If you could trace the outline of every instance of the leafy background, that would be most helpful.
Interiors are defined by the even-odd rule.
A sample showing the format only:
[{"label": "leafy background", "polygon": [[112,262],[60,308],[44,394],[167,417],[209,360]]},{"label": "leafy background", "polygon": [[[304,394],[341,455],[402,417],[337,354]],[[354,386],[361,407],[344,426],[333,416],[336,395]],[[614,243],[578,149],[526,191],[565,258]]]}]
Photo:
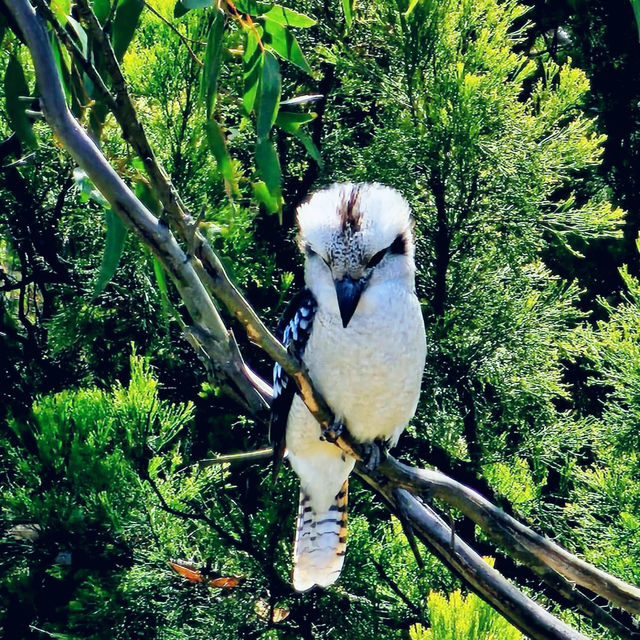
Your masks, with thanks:
[{"label": "leafy background", "polygon": [[[638,34],[630,4],[483,0],[260,3],[242,0],[222,12],[208,0],[94,0],[93,10],[109,31],[140,117],[159,159],[238,286],[271,326],[302,282],[301,262],[293,242],[295,206],[314,188],[338,180],[378,181],[397,188],[410,200],[416,219],[418,287],[426,324],[429,353],[418,414],[399,443],[397,455],[418,465],[433,465],[461,479],[595,564],[633,583],[640,583],[640,515],[638,417],[640,410],[640,265],[636,243],[640,221]],[[0,4],[1,64],[0,141],[0,400],[0,623],[7,638],[330,638],[467,638],[520,637],[474,596],[459,593],[459,582],[425,551],[419,568],[398,522],[354,480],[351,495],[349,552],[341,582],[329,591],[296,595],[289,585],[290,545],[298,489],[289,469],[274,483],[265,464],[204,465],[200,462],[217,454],[264,447],[267,433],[209,381],[181,333],[185,315],[158,262],[125,231],[88,179],[63,152],[40,117],[33,68],[4,5]],[[68,105],[101,144],[103,152],[153,212],[160,212],[142,162],[124,139],[103,97],[51,32]],[[539,600],[594,639],[613,636],[549,601],[535,577],[490,547],[470,522],[451,513],[458,533],[495,558],[495,567],[515,574]],[[75,4],[58,0],[49,6],[65,33],[104,76],[104,64]],[[194,562],[207,580],[191,583],[170,570],[170,558]],[[248,362],[268,379],[270,363],[234,329]],[[212,588],[206,581],[223,575],[241,578],[236,588]]]}]

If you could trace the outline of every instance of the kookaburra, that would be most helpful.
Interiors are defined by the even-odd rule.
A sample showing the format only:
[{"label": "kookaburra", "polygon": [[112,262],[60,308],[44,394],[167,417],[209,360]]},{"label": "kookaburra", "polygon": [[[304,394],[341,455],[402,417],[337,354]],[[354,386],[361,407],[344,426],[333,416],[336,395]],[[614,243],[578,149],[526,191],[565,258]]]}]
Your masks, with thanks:
[{"label": "kookaburra", "polygon": [[[409,205],[397,191],[379,184],[341,183],[316,192],[298,208],[299,246],[305,257],[305,289],[295,296],[279,324],[278,337],[306,365],[311,379],[337,417],[355,440],[368,444],[380,439],[393,446],[416,410],[426,354],[425,332],[420,306],[415,291],[414,247]],[[288,450],[288,459],[300,479],[300,502],[294,552],[293,587],[299,591],[332,585],[337,579],[343,566],[346,544],[346,516],[348,477],[355,463],[334,444],[321,439],[321,428],[297,394],[294,384],[277,364],[274,370],[274,395],[271,436],[275,451]]]}]

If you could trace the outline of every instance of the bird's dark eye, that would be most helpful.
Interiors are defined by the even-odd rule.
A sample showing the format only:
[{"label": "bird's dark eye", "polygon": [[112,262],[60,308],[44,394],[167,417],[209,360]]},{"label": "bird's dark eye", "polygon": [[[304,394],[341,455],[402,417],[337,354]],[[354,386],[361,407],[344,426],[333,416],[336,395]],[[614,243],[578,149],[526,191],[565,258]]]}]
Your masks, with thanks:
[{"label": "bird's dark eye", "polygon": [[379,264],[384,257],[387,252],[387,249],[383,249],[375,254],[370,259],[367,264],[367,268],[372,268]]},{"label": "bird's dark eye", "polygon": [[389,248],[390,253],[395,254],[405,254],[407,249],[406,244],[406,240],[403,234],[399,234]]}]

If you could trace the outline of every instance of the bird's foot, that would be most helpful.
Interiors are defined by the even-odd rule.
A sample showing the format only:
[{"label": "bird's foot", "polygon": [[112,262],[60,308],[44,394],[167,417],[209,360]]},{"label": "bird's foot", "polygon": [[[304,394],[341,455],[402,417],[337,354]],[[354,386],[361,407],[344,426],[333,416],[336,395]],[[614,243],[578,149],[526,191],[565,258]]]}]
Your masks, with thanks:
[{"label": "bird's foot", "polygon": [[389,449],[388,442],[381,440],[373,440],[375,441],[360,444],[360,448],[362,455],[362,461],[361,463],[365,471],[371,473],[376,470],[379,465],[385,460]]},{"label": "bird's foot", "polygon": [[339,420],[335,419],[328,428],[322,427],[321,430],[321,440],[324,440],[330,443],[336,443],[337,441],[345,431],[345,427],[344,423]]}]

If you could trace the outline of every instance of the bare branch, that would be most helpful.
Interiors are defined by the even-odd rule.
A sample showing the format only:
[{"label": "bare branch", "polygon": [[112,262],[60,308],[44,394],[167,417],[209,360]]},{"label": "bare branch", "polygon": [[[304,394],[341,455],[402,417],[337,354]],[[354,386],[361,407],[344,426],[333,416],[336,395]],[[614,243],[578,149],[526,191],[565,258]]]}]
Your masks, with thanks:
[{"label": "bare branch", "polygon": [[640,614],[640,590],[578,558],[548,539],[538,534],[498,508],[472,489],[433,469],[416,469],[403,464],[390,457],[377,469],[395,486],[405,488],[416,494],[425,493],[432,497],[439,498],[458,509],[481,527],[486,534],[516,557],[524,562],[543,578],[548,574],[546,569],[550,568],[574,582],[589,589],[629,612],[636,615]]},{"label": "bare branch", "polygon": [[402,489],[394,489],[391,495],[385,490],[385,495],[408,514],[417,533],[442,561],[464,579],[478,595],[488,602],[508,620],[524,633],[537,640],[559,639],[566,640],[586,640],[586,637],[559,620],[517,589],[487,563],[468,545],[457,537],[452,546],[452,534],[450,529],[431,508],[421,502],[407,491]]}]

